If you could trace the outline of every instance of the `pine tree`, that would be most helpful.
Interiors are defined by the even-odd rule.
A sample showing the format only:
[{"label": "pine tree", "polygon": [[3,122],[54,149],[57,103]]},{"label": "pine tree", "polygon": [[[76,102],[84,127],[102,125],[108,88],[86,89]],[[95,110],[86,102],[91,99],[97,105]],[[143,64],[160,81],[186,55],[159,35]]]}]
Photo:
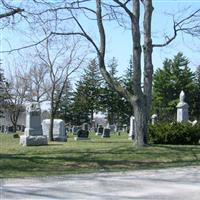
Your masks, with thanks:
[{"label": "pine tree", "polygon": [[132,58],[131,56],[128,67],[127,68],[123,77],[124,77],[123,79],[123,83],[125,87],[129,92],[134,93],[133,90],[133,81],[132,79],[134,71],[133,72],[134,68],[133,70],[133,63]]},{"label": "pine tree", "polygon": [[102,78],[99,71],[97,63],[95,59],[94,59],[90,61],[90,62],[86,69],[85,69],[81,78],[76,85],[76,89],[74,97],[74,112],[76,113],[77,123],[82,123],[80,122],[86,121],[90,122],[93,120],[94,114],[94,113],[99,111],[101,110],[100,97],[101,86],[102,82]]},{"label": "pine tree", "polygon": [[[102,90],[102,106],[107,113],[107,118],[109,123],[111,124],[115,124],[121,121],[120,119],[122,115],[123,115],[121,111],[122,111],[124,103],[124,101],[120,95],[115,91],[106,83],[105,82],[104,87]],[[111,76],[117,81],[122,81],[119,79],[121,78],[117,76],[117,66],[118,66],[116,58],[113,57],[110,61],[108,65],[108,69]]]},{"label": "pine tree", "polygon": [[58,111],[59,109],[57,116],[58,114],[58,117],[62,119],[67,123],[73,123],[73,112],[72,107],[73,99],[73,95],[72,86],[68,80],[68,83],[67,83],[63,92],[63,94],[61,98],[61,102]]},{"label": "pine tree", "polygon": [[0,68],[0,118],[4,117],[3,112],[7,104],[8,95],[7,94],[8,89],[8,85],[5,79],[4,75],[4,71]]},{"label": "pine tree", "polygon": [[195,118],[199,120],[200,118],[200,66],[198,66],[195,73],[195,87],[194,102],[194,114],[193,112],[194,118]]},{"label": "pine tree", "polygon": [[189,108],[190,113],[193,113],[193,107],[192,107],[194,99],[193,97],[194,91],[194,74],[189,67],[189,62],[187,58],[181,53],[179,53],[172,59],[166,59],[163,64],[163,69],[157,69],[154,75],[153,90],[153,111],[158,113],[160,115],[160,119],[167,120],[173,120],[175,117],[176,110],[176,106],[179,100],[179,95],[182,90],[185,92],[186,96],[186,101],[190,106],[190,110]]},{"label": "pine tree", "polygon": [[[123,76],[123,84],[126,89],[133,94],[134,94],[133,87],[133,81],[132,79],[134,71],[133,66],[132,55],[130,58],[129,64],[126,70],[124,75]],[[126,115],[126,121],[127,121],[129,117],[133,114],[133,108],[130,104],[129,102],[124,99],[125,103],[124,101],[124,105],[123,108],[124,106],[123,113],[125,114],[124,119]]]}]

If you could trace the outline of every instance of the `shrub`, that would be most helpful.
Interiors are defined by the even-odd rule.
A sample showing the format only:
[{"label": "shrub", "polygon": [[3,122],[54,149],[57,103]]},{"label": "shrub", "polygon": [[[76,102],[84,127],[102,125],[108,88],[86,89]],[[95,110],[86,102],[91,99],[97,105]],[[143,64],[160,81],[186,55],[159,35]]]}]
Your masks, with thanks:
[{"label": "shrub", "polygon": [[200,138],[200,124],[193,126],[191,124],[187,123],[170,123],[172,124],[166,123],[158,123],[154,125],[150,125],[148,131],[148,139],[150,143],[159,144],[183,144],[181,145],[188,144],[199,144]]}]

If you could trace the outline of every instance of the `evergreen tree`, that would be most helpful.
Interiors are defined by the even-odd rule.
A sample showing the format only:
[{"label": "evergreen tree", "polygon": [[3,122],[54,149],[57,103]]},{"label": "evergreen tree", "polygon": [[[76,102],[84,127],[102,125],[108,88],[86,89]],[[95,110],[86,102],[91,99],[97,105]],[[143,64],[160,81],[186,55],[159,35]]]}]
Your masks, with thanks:
[{"label": "evergreen tree", "polygon": [[[123,84],[126,89],[133,94],[134,93],[133,88],[133,81],[132,79],[134,71],[133,66],[132,56],[131,56],[128,67],[127,68],[124,75],[123,76]],[[125,102],[124,101],[124,106],[122,107],[124,107],[123,111],[125,115],[125,116],[123,117],[128,116],[128,119],[133,113],[133,108],[128,101],[124,100]],[[126,121],[128,120],[127,118]]]},{"label": "evergreen tree", "polygon": [[127,68],[123,77],[124,77],[123,79],[123,83],[125,87],[129,92],[134,93],[133,90],[133,81],[132,79],[134,70],[133,72],[133,63],[132,58],[131,56],[129,63],[128,68]]},{"label": "evergreen tree", "polygon": [[[114,124],[120,122],[123,111],[122,111],[124,103],[125,100],[115,91],[106,83],[105,82],[102,92],[102,96],[101,103],[102,101],[102,106],[107,113],[107,117],[108,121],[110,124]],[[117,81],[122,81],[119,79],[121,78],[117,76],[117,66],[118,66],[116,58],[113,57],[111,61],[109,62],[108,67],[109,72],[112,77]]]},{"label": "evergreen tree", "polygon": [[61,102],[58,110],[59,110],[57,115],[58,115],[59,118],[63,119],[66,123],[70,123],[73,124],[73,112],[72,107],[73,99],[73,95],[72,86],[68,80],[68,83],[67,83],[63,92],[63,94],[61,98]]},{"label": "evergreen tree", "polygon": [[3,112],[3,111],[5,108],[8,102],[7,103],[8,97],[8,85],[5,79],[4,75],[4,71],[0,68],[0,118],[4,117]]},{"label": "evergreen tree", "polygon": [[85,69],[80,81],[76,84],[76,91],[74,97],[74,112],[76,113],[77,123],[80,123],[84,121],[90,122],[93,120],[94,114],[94,113],[99,111],[101,110],[100,97],[101,86],[102,82],[102,78],[99,71],[97,63],[95,59],[94,59],[90,61],[90,62],[86,69]]},{"label": "evergreen tree", "polygon": [[153,112],[157,112],[160,117],[160,119],[167,120],[165,119],[170,119],[174,120],[176,111],[176,106],[179,101],[179,95],[182,90],[185,92],[186,96],[186,101],[190,106],[190,113],[193,113],[193,109],[192,107],[194,100],[193,96],[195,87],[194,86],[194,74],[190,69],[188,66],[189,62],[187,58],[181,53],[179,53],[172,59],[166,59],[163,64],[163,69],[157,69],[154,75],[153,90]]},{"label": "evergreen tree", "polygon": [[194,114],[193,112],[194,118],[197,118],[199,121],[200,117],[200,66],[198,66],[195,73],[195,87],[194,102]]}]

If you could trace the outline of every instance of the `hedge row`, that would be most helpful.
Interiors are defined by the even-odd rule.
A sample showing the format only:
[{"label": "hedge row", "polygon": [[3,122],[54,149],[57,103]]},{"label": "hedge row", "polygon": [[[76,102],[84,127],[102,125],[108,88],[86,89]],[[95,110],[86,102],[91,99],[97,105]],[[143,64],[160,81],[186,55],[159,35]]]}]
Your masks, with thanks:
[{"label": "hedge row", "polygon": [[148,134],[148,138],[150,143],[159,144],[183,144],[181,145],[188,144],[199,144],[200,140],[200,124],[193,126],[191,124],[187,123],[170,123],[172,124],[166,123],[157,123],[157,124],[149,126]]}]

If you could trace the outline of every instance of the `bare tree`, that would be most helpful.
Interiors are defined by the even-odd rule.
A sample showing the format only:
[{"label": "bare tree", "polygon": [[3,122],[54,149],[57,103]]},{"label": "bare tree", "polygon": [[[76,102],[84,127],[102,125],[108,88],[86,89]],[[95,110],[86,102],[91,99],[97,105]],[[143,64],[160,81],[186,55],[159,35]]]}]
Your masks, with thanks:
[{"label": "bare tree", "polygon": [[40,59],[45,67],[49,76],[48,81],[48,88],[46,88],[46,92],[48,93],[50,101],[51,112],[50,117],[50,122],[49,139],[53,142],[53,126],[54,120],[58,110],[64,90],[69,82],[70,77],[81,65],[84,59],[85,55],[79,55],[79,44],[77,40],[69,40],[61,38],[54,40],[56,38],[50,38],[52,39],[47,39],[40,49],[37,49],[37,55]]},{"label": "bare tree", "polygon": [[14,130],[12,131],[16,132],[18,120],[21,112],[23,112],[25,109],[24,104],[26,101],[27,94],[29,81],[26,75],[22,74],[23,73],[19,70],[17,68],[13,74],[10,71],[8,82],[9,86],[7,92],[8,100],[7,104],[6,109],[10,117],[10,119],[13,125]]},{"label": "bare tree", "polygon": [[46,101],[50,99],[48,97],[47,90],[51,87],[47,86],[49,85],[47,80],[46,79],[47,75],[48,77],[48,70],[45,65],[35,63],[29,70],[27,74],[27,76],[29,80],[28,90],[27,101],[36,102],[41,103]]}]

